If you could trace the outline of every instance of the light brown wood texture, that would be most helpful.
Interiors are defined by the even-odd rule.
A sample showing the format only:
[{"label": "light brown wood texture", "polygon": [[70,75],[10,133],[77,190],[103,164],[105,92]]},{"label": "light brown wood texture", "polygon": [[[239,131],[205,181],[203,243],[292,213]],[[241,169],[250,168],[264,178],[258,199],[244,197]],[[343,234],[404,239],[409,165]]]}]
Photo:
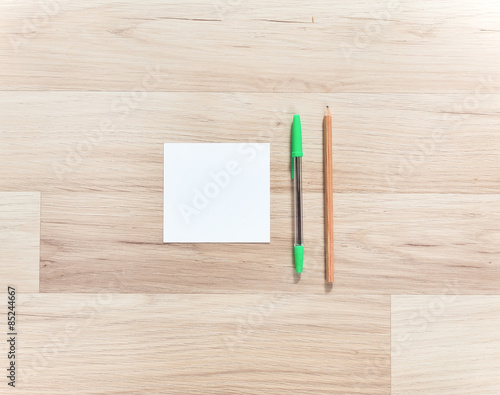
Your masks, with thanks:
[{"label": "light brown wood texture", "polygon": [[459,395],[477,394],[492,395],[500,394],[500,335],[498,329],[500,325],[500,296],[475,296],[459,295],[460,288],[450,289],[442,295],[412,296],[392,296],[392,395],[430,394]]},{"label": "light brown wood texture", "polygon": [[500,95],[482,93],[433,95],[413,94],[291,94],[146,93],[16,92],[0,92],[0,126],[2,140],[0,162],[0,190],[39,190],[46,192],[118,191],[163,191],[163,142],[271,142],[271,185],[273,191],[289,192],[291,187],[289,157],[290,125],[294,112],[302,115],[304,146],[304,192],[323,191],[322,122],[325,105],[330,105],[334,119],[334,192],[377,192],[500,193],[500,136],[498,132]]},{"label": "light brown wood texture", "polygon": [[39,288],[40,235],[40,192],[0,192],[0,292],[7,292],[7,286],[14,286],[23,292],[38,292]]},{"label": "light brown wood texture", "polygon": [[145,69],[160,67],[162,78],[151,90],[187,91],[324,92],[469,92],[476,88],[478,72],[492,76],[494,91],[500,91],[500,60],[497,54],[500,47],[500,5],[494,1],[462,0],[444,3],[428,0],[416,2],[393,0],[378,2],[363,0],[339,2],[291,0],[286,2],[261,0],[248,1],[234,0],[207,1],[155,0],[142,7],[132,0],[101,0],[90,3],[28,0],[21,2],[4,2],[1,7],[0,48],[2,67],[0,85],[9,90],[129,90],[141,83]]},{"label": "light brown wood texture", "polygon": [[[229,298],[225,295],[154,295],[96,294],[63,296],[59,294],[21,294],[18,308],[24,318],[19,323],[19,385],[15,390],[32,394],[137,394],[152,393],[175,394],[319,394],[327,390],[329,394],[387,394],[389,385],[390,305],[389,297],[339,297],[334,300],[326,296],[268,295],[238,295]],[[5,315],[2,308],[0,318],[4,323]]]},{"label": "light brown wood texture", "polygon": [[[500,273],[500,132],[500,3],[491,0],[423,1],[299,1],[177,0],[72,2],[25,0],[0,3],[0,288],[11,282],[19,290],[19,391],[31,394],[99,393],[104,394],[390,394],[390,299],[392,295],[392,376],[394,393],[498,393],[498,296]],[[163,142],[262,142],[271,144],[271,244],[162,244]],[[292,254],[292,181],[290,175],[290,124],[294,113],[301,114],[304,138],[305,267],[300,279],[294,273]],[[333,174],[335,283],[325,285],[323,135],[323,111],[328,104],[333,111]],[[425,326],[414,327],[414,316],[427,311],[435,296],[453,293],[474,296],[457,298]],[[398,344],[401,330],[414,334],[413,342]],[[6,299],[0,294],[0,320],[5,323]],[[6,342],[0,337],[0,364]]]},{"label": "light brown wood texture", "polygon": [[[267,245],[162,244],[162,192],[110,193],[83,192],[79,193],[45,193],[42,220],[41,291],[46,292],[98,292],[103,289],[115,292],[157,293],[162,292],[189,293],[272,293],[278,291],[297,293],[324,293],[324,236],[322,193],[308,193],[304,195],[307,265],[298,283],[293,269],[291,199],[291,193],[273,193],[272,201],[271,243]],[[465,293],[497,293],[500,279],[500,261],[498,252],[500,200],[499,195],[405,194],[340,194],[335,194],[335,236],[336,280],[332,292],[341,294],[440,293],[453,281]]]},{"label": "light brown wood texture", "polygon": [[[335,292],[361,293],[438,292],[450,278],[456,278],[468,292],[495,293],[499,274],[497,253],[498,231],[496,225],[497,195],[483,196],[500,192],[498,154],[500,147],[497,130],[499,95],[484,96],[474,114],[457,113],[458,125],[442,115],[468,95],[254,94],[170,93],[149,93],[132,107],[111,107],[131,96],[121,93],[61,93],[4,92],[0,96],[4,110],[0,184],[2,190],[34,188],[43,191],[41,288],[45,292],[96,292],[109,285],[114,292],[275,292],[323,292],[323,209],[322,114],[325,104],[331,104],[335,116],[334,169],[337,274]],[[162,142],[212,142],[251,141],[271,142],[272,242],[269,246],[162,245]],[[302,112],[304,127],[304,175],[307,264],[299,285],[295,284],[291,252],[292,222],[291,180],[289,176],[289,127],[293,112]],[[446,130],[445,138],[432,141],[435,131]],[[123,280],[120,284],[113,280],[119,273]],[[372,192],[405,192],[378,195]],[[197,275],[202,266],[206,276]]]}]

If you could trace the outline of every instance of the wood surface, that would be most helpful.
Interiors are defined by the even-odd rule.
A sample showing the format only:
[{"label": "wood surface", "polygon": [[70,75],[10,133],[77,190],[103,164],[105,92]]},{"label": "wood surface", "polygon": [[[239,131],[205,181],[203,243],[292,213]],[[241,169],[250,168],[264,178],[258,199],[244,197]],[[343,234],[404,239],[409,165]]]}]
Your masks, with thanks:
[{"label": "wood surface", "polygon": [[[290,124],[294,113],[301,113],[305,161],[303,165],[305,192],[323,191],[322,127],[324,109],[327,104],[335,111],[335,133],[333,141],[334,192],[447,193],[462,193],[471,194],[500,193],[500,177],[498,157],[500,138],[498,131],[500,94],[483,95],[467,94],[292,94],[148,92],[138,96],[133,92],[0,92],[0,118],[2,144],[0,148],[0,190],[37,190],[62,193],[89,191],[163,191],[163,142],[267,142],[271,144],[271,186],[273,191],[291,192],[289,156]],[[474,110],[468,107],[469,100],[478,104]]]},{"label": "wood surface", "polygon": [[[278,292],[324,294],[324,245],[323,194],[319,192],[304,193],[307,265],[298,283],[294,272],[292,252],[293,236],[291,191],[272,193],[271,243],[259,245],[229,244],[222,247],[217,244],[162,244],[162,192],[116,192],[46,193],[43,198],[42,229],[41,292],[99,292],[104,289],[116,292],[162,293],[271,293]],[[496,294],[500,278],[500,256],[497,251],[500,240],[500,196],[495,194],[356,194],[338,193],[334,195],[335,209],[335,238],[336,278],[334,287],[328,290],[335,294],[441,293],[450,284],[455,284],[465,293]]]},{"label": "wood surface", "polygon": [[[424,156],[422,147],[436,130],[450,126],[439,108],[452,107],[461,95],[267,94],[151,93],[128,114],[114,114],[108,107],[124,93],[4,92],[2,96],[4,137],[0,159],[1,190],[39,190],[43,193],[41,261],[41,289],[45,292],[98,292],[105,285],[117,292],[240,292],[323,292],[323,204],[322,118],[325,103],[335,108],[334,173],[337,275],[335,292],[381,294],[405,292],[438,293],[450,279],[457,279],[467,292],[495,293],[499,274],[497,221],[500,165],[495,159],[500,148],[496,124],[500,119],[495,107],[500,95],[491,95],[474,114],[467,115],[459,128],[448,131],[448,138],[435,142],[435,149]],[[163,142],[215,142],[254,141],[271,143],[271,244],[258,246],[169,245],[162,245],[162,146]],[[299,285],[294,284],[292,253],[292,198],[289,171],[289,127],[293,113],[301,111],[304,125],[304,160],[305,225],[309,259]],[[99,132],[99,125],[109,119],[117,126]],[[207,269],[203,277],[198,276],[199,266]],[[193,115],[191,105],[200,110]],[[112,279],[120,274],[121,283]]]},{"label": "wood surface", "polygon": [[[322,393],[327,388],[330,394],[345,394],[353,390],[358,394],[386,394],[389,385],[390,313],[390,297],[357,297],[342,296],[333,300],[325,296],[302,296],[282,294],[264,295],[181,295],[100,294],[62,296],[58,294],[21,294],[18,309],[23,318],[19,323],[19,358],[21,362],[19,386],[11,392],[50,394],[138,394],[151,393],[174,394],[281,394],[285,393],[312,394]],[[0,314],[1,321],[5,322],[3,310]]]},{"label": "wood surface", "polygon": [[500,325],[500,296],[461,295],[459,287],[439,295],[411,296],[393,296],[391,301],[392,379],[392,395],[430,394],[459,395],[477,394],[492,395],[500,393],[500,335],[498,329]]},{"label": "wood surface", "polygon": [[[19,293],[19,393],[40,394],[284,394],[390,394],[408,394],[498,394],[498,285],[500,278],[500,132],[500,2],[461,0],[451,2],[387,0],[324,1],[154,0],[140,3],[132,0],[82,2],[25,0],[0,2],[0,287],[15,285]],[[162,244],[163,142],[262,142],[271,144],[271,243],[267,245]],[[294,113],[301,114],[304,140],[305,267],[300,278],[294,274],[292,254],[292,185],[290,175],[290,124]],[[326,104],[334,111],[333,172],[335,283],[325,285],[323,114]],[[427,313],[428,325],[415,327],[415,317],[435,307],[435,297],[460,295],[439,314]],[[5,322],[7,297],[0,288],[0,321]],[[4,361],[6,342],[0,336],[0,367]],[[0,380],[0,393],[13,392]],[[407,331],[415,337],[405,343]]]},{"label": "wood surface", "polygon": [[451,2],[392,0],[380,2],[368,0],[337,1],[311,0],[270,1],[214,0],[154,0],[139,8],[134,0],[99,0],[91,3],[50,0],[41,4],[36,0],[4,1],[1,6],[0,47],[2,66],[0,85],[9,90],[104,90],[129,91],[140,84],[147,68],[159,69],[162,77],[149,90],[167,91],[340,92],[471,92],[476,88],[479,72],[492,77],[494,91],[500,92],[500,60],[496,55],[500,42],[500,4],[494,0],[459,0]]},{"label": "wood surface", "polygon": [[14,284],[21,292],[39,292],[40,235],[40,192],[0,192],[0,292],[7,292],[7,287]]}]

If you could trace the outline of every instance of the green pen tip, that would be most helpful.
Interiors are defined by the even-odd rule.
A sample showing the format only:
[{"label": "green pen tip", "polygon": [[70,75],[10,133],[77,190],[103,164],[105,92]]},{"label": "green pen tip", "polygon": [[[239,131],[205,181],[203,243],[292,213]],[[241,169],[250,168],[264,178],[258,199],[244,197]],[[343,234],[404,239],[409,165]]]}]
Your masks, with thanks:
[{"label": "green pen tip", "polygon": [[300,245],[296,245],[295,247],[294,245],[294,254],[295,268],[297,273],[302,273],[303,269],[304,251],[304,246]]}]

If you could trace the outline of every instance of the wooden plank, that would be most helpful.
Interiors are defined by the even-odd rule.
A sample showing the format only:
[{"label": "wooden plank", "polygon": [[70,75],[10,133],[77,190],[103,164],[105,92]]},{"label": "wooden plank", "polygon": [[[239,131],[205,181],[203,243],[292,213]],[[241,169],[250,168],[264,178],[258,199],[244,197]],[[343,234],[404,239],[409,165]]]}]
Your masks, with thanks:
[{"label": "wooden plank", "polygon": [[[496,55],[500,44],[500,6],[494,1],[461,0],[443,4],[428,0],[416,3],[401,0],[336,2],[291,0],[285,5],[264,0],[247,1],[159,0],[149,1],[147,7],[138,7],[134,0],[100,0],[93,3],[27,0],[22,2],[5,2],[1,5],[0,46],[2,69],[0,84],[1,90],[105,90],[130,91],[137,87],[161,91],[179,91],[328,92],[468,92],[477,88],[479,72],[491,78],[491,89],[500,92],[500,58]],[[157,79],[146,82],[150,70],[158,70]]]},{"label": "wooden plank", "polygon": [[498,331],[500,324],[500,296],[456,295],[463,290],[458,289],[442,295],[422,296],[393,296],[391,313],[392,321],[392,394],[396,395],[427,394],[457,395],[476,394],[492,395],[500,393],[500,335]]},{"label": "wooden plank", "polygon": [[323,191],[322,118],[325,106],[329,104],[334,112],[334,192],[393,192],[500,193],[500,163],[497,159],[500,148],[500,136],[498,132],[500,95],[450,95],[310,94],[268,94],[150,93],[137,97],[132,93],[0,92],[0,105],[4,111],[0,112],[0,190],[20,190],[33,188],[43,191],[161,191],[163,187],[163,142],[271,142],[272,175],[271,182],[272,190],[281,191],[290,189],[289,160],[290,126],[294,112],[302,114],[304,137],[304,187],[306,191]]},{"label": "wooden plank", "polygon": [[[323,196],[321,192],[309,192],[304,195],[305,240],[306,252],[304,272],[299,280],[294,273],[292,253],[292,192],[273,192],[271,206],[271,243],[259,245],[225,244],[162,244],[162,192],[98,193],[44,193],[44,209],[42,215],[42,238],[41,291],[46,292],[100,292],[103,288],[113,292],[164,293],[272,293],[278,291],[294,293],[324,293],[324,255]],[[440,293],[449,286],[459,288],[462,292],[496,294],[500,278],[500,263],[498,251],[500,232],[500,195],[406,194],[334,194],[336,280],[331,292],[341,294]]]},{"label": "wooden plank", "polygon": [[[390,382],[390,306],[388,297],[365,296],[332,298],[325,296],[293,296],[279,293],[272,295],[236,295],[229,298],[225,295],[141,295],[93,294],[87,295],[21,294],[19,305],[18,381],[17,390],[24,393],[57,394],[83,394],[91,391],[96,394],[137,394],[142,393],[195,394],[209,393],[226,394],[281,394],[285,393],[318,394],[328,388],[329,394],[344,394],[354,390],[360,394],[388,394]],[[4,308],[0,317],[4,321]]]},{"label": "wooden plank", "polygon": [[39,288],[40,238],[40,192],[0,192],[0,292],[7,292],[7,286],[14,286],[18,291],[27,292],[38,292]]}]

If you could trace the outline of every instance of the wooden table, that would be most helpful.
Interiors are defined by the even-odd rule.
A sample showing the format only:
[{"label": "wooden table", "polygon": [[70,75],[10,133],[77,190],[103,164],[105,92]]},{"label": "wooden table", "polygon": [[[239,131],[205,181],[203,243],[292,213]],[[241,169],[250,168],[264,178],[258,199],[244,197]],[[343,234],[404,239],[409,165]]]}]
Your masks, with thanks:
[{"label": "wooden table", "polygon": [[[500,80],[500,5],[492,1],[459,0],[453,3],[355,0],[351,2],[235,0],[201,1],[160,0],[145,2],[99,0],[91,3],[30,0],[0,4],[0,286],[14,285],[18,293],[19,359],[18,388],[26,393],[305,394],[388,394],[428,394],[499,394],[500,338],[498,334],[500,262],[500,134],[499,130]],[[271,146],[271,243],[259,245],[223,244],[162,244],[163,144],[167,142],[269,142]],[[294,274],[292,254],[292,188],[289,165],[290,124],[294,113],[301,113],[304,139],[305,270],[300,279]],[[326,104],[333,110],[334,139],[335,284],[330,288],[324,281],[322,118]],[[0,305],[1,323],[7,314],[6,295]]]}]

